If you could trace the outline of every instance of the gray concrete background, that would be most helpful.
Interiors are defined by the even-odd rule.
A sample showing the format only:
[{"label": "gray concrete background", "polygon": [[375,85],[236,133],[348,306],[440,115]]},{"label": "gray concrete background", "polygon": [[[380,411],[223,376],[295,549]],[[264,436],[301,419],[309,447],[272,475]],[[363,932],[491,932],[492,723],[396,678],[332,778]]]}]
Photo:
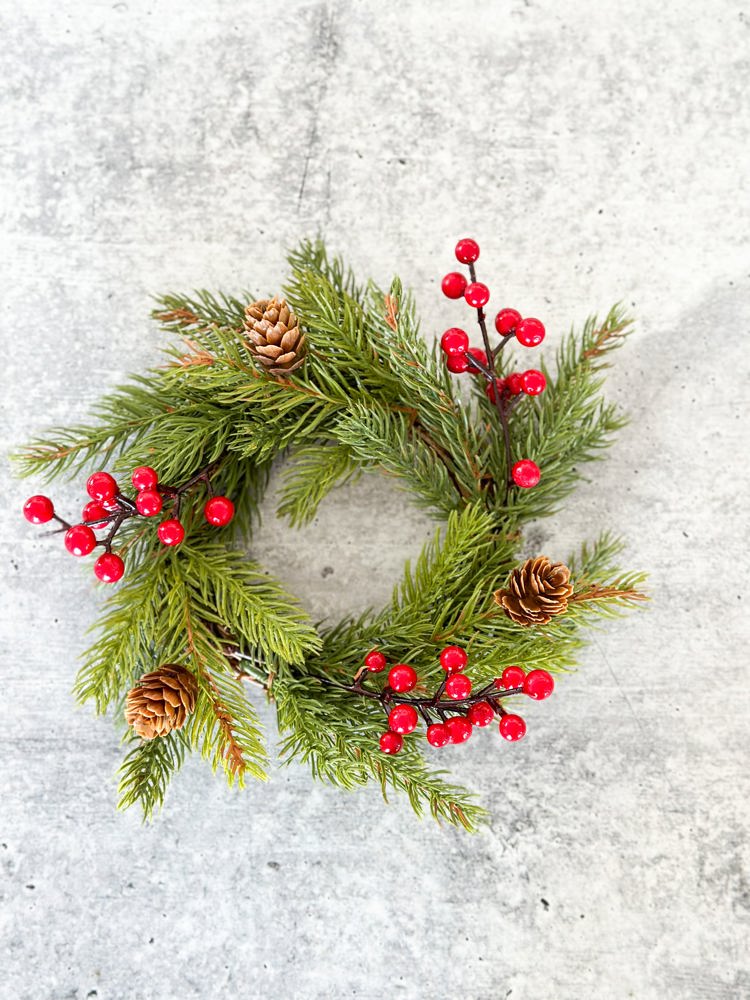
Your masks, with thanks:
[{"label": "gray concrete background", "polygon": [[[528,548],[561,557],[579,540],[613,524],[628,538],[627,564],[650,571],[653,608],[597,633],[580,669],[534,717],[530,739],[511,749],[487,737],[450,756],[458,778],[476,787],[495,819],[477,838],[416,821],[402,804],[384,808],[375,790],[349,795],[312,783],[304,767],[274,771],[271,784],[233,795],[198,762],[175,783],[164,815],[150,827],[113,809],[118,746],[111,726],[74,707],[69,688],[100,598],[85,572],[24,524],[17,509],[34,486],[3,477],[0,744],[1,994],[2,998],[382,998],[511,1000],[750,997],[748,844],[747,406],[750,311],[746,207],[750,8],[728,0],[622,4],[609,0],[503,0],[499,2],[84,2],[2,3],[0,196],[3,212],[3,450],[53,422],[76,422],[102,391],[156,359],[161,340],[146,320],[152,291],[199,286],[275,290],[284,274],[284,246],[318,229],[363,272],[385,280],[395,268],[416,291],[429,337],[456,317],[438,291],[456,237],[472,233],[483,244],[482,273],[501,300],[546,319],[550,346],[568,325],[622,298],[638,317],[638,331],[612,373],[608,392],[629,408],[633,421],[561,515],[534,530]],[[305,538],[280,531],[269,495],[265,533],[251,547],[318,614],[341,614],[386,599],[405,556],[419,551],[430,525],[381,481],[370,480],[331,499]],[[71,507],[80,490],[54,490]]]}]

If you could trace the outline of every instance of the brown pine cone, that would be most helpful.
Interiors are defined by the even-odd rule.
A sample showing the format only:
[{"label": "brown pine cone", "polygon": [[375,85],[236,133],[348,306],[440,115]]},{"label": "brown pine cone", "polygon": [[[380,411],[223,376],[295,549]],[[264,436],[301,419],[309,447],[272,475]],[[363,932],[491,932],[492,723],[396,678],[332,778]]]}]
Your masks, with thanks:
[{"label": "brown pine cone", "polygon": [[300,329],[296,315],[291,311],[284,299],[279,300],[275,297],[270,300],[265,299],[256,301],[246,307],[244,323],[250,352],[271,374],[278,375],[287,374],[299,368],[304,362],[306,353],[305,336]]},{"label": "brown pine cone", "polygon": [[176,664],[166,664],[143,676],[129,692],[126,698],[125,720],[143,740],[148,740],[164,735],[183,726],[189,713],[194,709],[198,690],[198,685],[193,675],[183,666]]},{"label": "brown pine cone", "polygon": [[547,557],[541,556],[529,560],[511,572],[507,588],[494,592],[494,599],[514,622],[523,626],[547,623],[555,616],[565,612],[574,588],[570,583],[570,570],[562,563],[551,563]]}]

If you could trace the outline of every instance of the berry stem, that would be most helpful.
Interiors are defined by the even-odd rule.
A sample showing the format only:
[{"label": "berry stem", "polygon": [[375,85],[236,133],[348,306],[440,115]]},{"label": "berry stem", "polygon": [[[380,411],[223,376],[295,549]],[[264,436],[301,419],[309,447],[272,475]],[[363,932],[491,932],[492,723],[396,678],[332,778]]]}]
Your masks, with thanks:
[{"label": "berry stem", "polygon": [[[494,363],[494,357],[490,342],[486,324],[484,310],[480,306],[477,310],[477,318],[482,335],[485,352],[487,356],[490,370],[493,376],[495,372]],[[473,263],[469,263],[470,278],[472,283],[476,282],[476,271]]]},{"label": "berry stem", "polygon": [[503,336],[499,344],[494,348],[492,353],[493,359],[497,359],[504,347],[510,340],[514,338],[515,334],[516,333],[512,332]]},{"label": "berry stem", "polygon": [[[400,694],[387,687],[380,692],[364,688],[356,682],[347,685],[323,676],[317,678],[322,684],[379,701],[386,710],[389,705],[398,704],[407,704],[412,706],[427,720],[431,711],[443,720],[447,712],[464,713],[474,704],[480,701],[487,701],[501,715],[499,704],[500,699],[524,693],[522,686],[500,691],[494,688],[493,682],[462,700],[442,699],[447,677],[442,681],[435,695],[427,697],[412,697],[406,694]],[[494,689],[494,693],[488,698],[488,693]],[[498,708],[493,704],[498,701]]]},{"label": "berry stem", "polygon": [[[130,512],[132,516],[137,513],[137,509],[135,503],[122,493],[118,492],[115,496],[119,506]],[[114,512],[114,517],[119,516],[119,512]],[[105,519],[99,519],[96,523],[100,523]]]},{"label": "berry stem", "polygon": [[[508,400],[505,389],[499,390],[495,383],[496,377],[494,366],[490,363],[486,366],[471,354],[464,352],[464,357],[483,374],[489,385],[493,387],[492,395],[499,417],[503,433],[507,472],[504,504],[507,504],[509,492],[513,484],[511,473],[512,461],[512,452],[510,438],[508,415],[512,407],[516,405],[518,397],[512,400]],[[491,351],[487,358],[491,357]]]},{"label": "berry stem", "polygon": [[507,505],[509,495],[513,482],[511,471],[512,465],[512,454],[508,416],[504,402],[500,406],[499,411],[501,424],[503,432],[506,461],[506,485],[504,501],[504,505]]},{"label": "berry stem", "polygon": [[137,511],[134,505],[129,504],[128,508],[115,514],[110,530],[106,538],[96,542],[97,546],[103,546],[106,552],[111,552],[112,543],[123,522],[130,517],[137,515]]},{"label": "berry stem", "polygon": [[[109,528],[106,537],[96,541],[94,547],[102,547],[107,553],[111,552],[114,540],[124,522],[134,517],[143,517],[132,499],[118,491],[112,496],[117,506],[112,511],[77,523],[89,528]],[[210,495],[214,495],[210,477],[221,467],[223,456],[220,457],[198,471],[184,483],[177,487],[159,484],[156,488],[163,496],[174,500],[173,517],[178,519],[183,496],[201,481],[205,484]],[[73,525],[54,512],[51,517],[61,526],[48,534],[56,534],[69,531]]]},{"label": "berry stem", "polygon": [[[511,472],[512,463],[512,454],[509,425],[504,392],[499,391],[495,381],[497,376],[495,362],[496,358],[506,343],[515,334],[509,334],[505,336],[495,351],[491,347],[483,308],[479,307],[477,311],[477,318],[480,328],[488,363],[486,367],[471,356],[471,361],[485,375],[493,389],[491,397],[494,401],[502,428],[506,461],[506,475],[505,494],[503,502],[506,506],[513,483]],[[473,263],[469,263],[469,269],[471,281],[476,282],[476,270]]]}]

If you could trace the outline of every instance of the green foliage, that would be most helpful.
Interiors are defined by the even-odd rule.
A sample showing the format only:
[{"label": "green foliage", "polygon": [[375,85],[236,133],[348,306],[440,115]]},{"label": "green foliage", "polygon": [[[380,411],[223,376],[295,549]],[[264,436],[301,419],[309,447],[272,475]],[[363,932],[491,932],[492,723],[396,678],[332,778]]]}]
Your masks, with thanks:
[{"label": "green foliage", "polygon": [[604,382],[602,372],[612,352],[623,343],[631,324],[619,307],[614,307],[600,324],[596,316],[588,319],[580,336],[571,331],[558,349],[554,371],[541,364],[548,381],[546,392],[532,399],[524,399],[514,412],[511,424],[511,437],[514,444],[514,453],[532,459],[543,470],[541,482],[533,490],[516,490],[509,510],[512,516],[523,521],[553,514],[574,488],[581,474],[580,466],[599,457],[612,442],[614,434],[628,422],[615,406],[604,401],[600,392]]},{"label": "green foliage", "polygon": [[418,503],[443,516],[454,510],[460,502],[460,497],[450,478],[448,471],[442,463],[435,464],[434,453],[424,442],[412,434],[410,421],[405,413],[391,411],[378,404],[359,404],[349,408],[346,414],[335,426],[336,436],[365,470],[379,470],[402,481],[405,488],[413,490]]},{"label": "green foliage", "polygon": [[282,755],[289,761],[297,759],[309,764],[314,776],[350,790],[366,784],[373,779],[378,782],[386,800],[389,790],[405,792],[415,812],[421,816],[426,810],[435,818],[474,831],[485,818],[485,813],[465,790],[444,780],[441,772],[432,771],[415,748],[415,741],[410,741],[396,760],[379,753],[378,738],[384,727],[382,709],[372,707],[372,703],[323,686],[315,677],[281,681],[275,688],[280,728],[286,735],[281,748]]},{"label": "green foliage", "polygon": [[322,500],[333,488],[357,477],[360,471],[351,449],[338,441],[328,442],[319,441],[307,443],[294,450],[285,475],[279,507],[279,514],[287,516],[293,526],[301,526],[310,522],[314,517]]},{"label": "green foliage", "polygon": [[[492,597],[517,562],[523,522],[555,512],[576,483],[582,464],[601,455],[625,420],[602,396],[603,369],[631,326],[619,307],[565,338],[547,373],[548,389],[541,397],[520,399],[509,421],[513,457],[530,457],[542,467],[542,481],[534,490],[506,490],[507,460],[497,414],[478,379],[472,403],[463,400],[439,353],[422,339],[412,299],[395,278],[387,290],[358,280],[339,258],[331,258],[321,243],[305,242],[291,254],[286,296],[306,332],[310,358],[292,377],[273,379],[257,368],[244,344],[244,307],[255,295],[169,295],[159,299],[153,316],[173,339],[162,365],[114,390],[97,405],[92,423],[53,431],[18,454],[19,472],[47,479],[109,465],[124,475],[139,463],[155,465],[163,482],[182,483],[210,464],[214,485],[237,503],[236,527],[217,534],[200,517],[206,487],[198,483],[183,512],[188,538],[178,550],[164,550],[135,518],[119,537],[126,549],[127,577],[109,596],[76,682],[76,697],[121,720],[125,694],[140,676],[165,662],[181,662],[195,675],[200,694],[183,730],[150,742],[129,739],[120,774],[120,806],[140,803],[146,818],[161,806],[168,784],[188,753],[199,753],[232,784],[265,777],[266,752],[248,686],[255,682],[276,700],[284,759],[306,761],[314,776],[352,790],[374,780],[385,793],[403,792],[416,812],[473,830],[483,819],[481,808],[423,759],[413,738],[398,757],[385,757],[376,746],[384,722],[381,704],[326,685],[325,678],[348,682],[374,644],[394,660],[408,660],[428,685],[439,679],[438,652],[449,641],[468,649],[475,683],[491,679],[509,662],[561,672],[572,668],[589,626],[640,601],[642,577],[617,570],[618,543],[607,534],[569,560],[577,590],[567,613],[540,627],[522,628],[505,616]],[[387,607],[317,630],[282,587],[235,548],[252,530],[273,462],[288,451],[290,460],[283,479],[279,512],[297,527],[309,523],[330,491],[366,471],[385,472],[442,524],[400,583]]]},{"label": "green foliage", "polygon": [[181,730],[158,739],[143,741],[132,738],[128,739],[129,750],[118,772],[120,778],[118,808],[124,809],[136,804],[141,805],[144,820],[151,819],[154,812],[162,806],[170,781],[180,768],[190,748],[185,735]]},{"label": "green foliage", "polygon": [[65,473],[70,477],[79,473],[95,460],[104,465],[111,463],[124,449],[127,443],[141,440],[153,426],[179,406],[179,401],[167,393],[155,377],[133,376],[131,384],[122,386],[100,401],[97,407],[97,420],[95,424],[56,429],[53,436],[40,439],[23,448],[16,457],[18,470],[21,475],[42,477],[48,480]]}]

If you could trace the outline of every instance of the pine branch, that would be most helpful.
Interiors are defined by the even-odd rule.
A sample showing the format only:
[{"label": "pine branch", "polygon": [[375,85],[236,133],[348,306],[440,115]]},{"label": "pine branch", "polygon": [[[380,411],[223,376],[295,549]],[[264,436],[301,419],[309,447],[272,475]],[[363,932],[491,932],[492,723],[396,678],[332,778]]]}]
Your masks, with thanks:
[{"label": "pine branch", "polygon": [[188,719],[185,731],[192,749],[199,748],[204,758],[209,760],[214,772],[222,766],[230,786],[235,783],[244,788],[246,774],[260,780],[266,780],[265,766],[267,757],[255,709],[247,697],[238,678],[227,673],[227,663],[221,641],[200,614],[190,595],[186,592],[183,596],[183,619],[188,641],[188,656],[199,681],[200,691],[194,710]]},{"label": "pine branch", "polygon": [[135,744],[126,756],[118,772],[120,778],[118,790],[119,794],[118,809],[125,809],[137,803],[141,805],[144,821],[151,819],[155,810],[161,809],[170,780],[183,764],[188,747],[184,734],[180,731],[174,731],[166,736],[148,741],[129,741]]},{"label": "pine branch", "polygon": [[340,256],[331,257],[321,239],[313,241],[306,239],[288,253],[287,257],[291,270],[298,273],[309,271],[321,275],[337,293],[362,302],[363,289],[358,283],[352,269],[346,265]]},{"label": "pine branch", "polygon": [[221,349],[221,331],[242,329],[245,306],[258,297],[244,291],[237,297],[221,293],[217,295],[205,290],[197,290],[191,295],[169,294],[156,298],[157,306],[152,312],[152,316],[166,332],[198,340],[206,351]]},{"label": "pine branch", "polygon": [[301,664],[306,656],[320,650],[320,636],[297,603],[259,566],[245,559],[239,552],[228,549],[218,541],[205,541],[198,547],[186,542],[181,548],[178,570],[181,579],[192,591],[191,597],[203,619],[228,629],[230,633],[249,646],[258,648],[270,660],[294,664]]},{"label": "pine branch", "polygon": [[455,478],[445,463],[435,461],[434,451],[417,435],[412,432],[410,422],[406,414],[390,411],[376,404],[359,404],[350,408],[346,415],[339,420],[335,428],[336,437],[365,469],[377,469],[404,481],[403,485],[414,493],[419,504],[443,516],[459,506],[461,499]]},{"label": "pine branch", "polygon": [[305,681],[283,682],[276,689],[280,731],[287,734],[280,749],[286,761],[299,760],[309,763],[314,777],[351,790],[374,779],[379,782],[385,798],[390,788],[406,794],[413,809],[421,817],[427,810],[434,818],[475,831],[485,818],[485,812],[472,801],[472,796],[463,789],[444,781],[441,772],[431,772],[417,751],[410,747],[400,755],[397,762],[382,755],[378,748],[378,738],[384,723],[382,712],[372,705],[332,691],[322,692],[314,677]]},{"label": "pine branch", "polygon": [[567,560],[567,564],[571,571],[571,576],[576,580],[578,588],[583,588],[587,582],[591,582],[597,579],[609,579],[615,576],[617,572],[614,561],[622,552],[624,548],[624,542],[609,531],[605,531],[592,543],[584,542],[581,546],[579,551],[571,553]]},{"label": "pine branch", "polygon": [[37,439],[24,447],[14,456],[18,473],[22,476],[37,476],[47,480],[63,474],[71,478],[97,458],[104,465],[109,464],[131,443],[141,439],[155,423],[180,405],[180,401],[167,394],[155,376],[132,376],[132,384],[122,386],[101,400],[97,407],[99,423],[57,429],[51,432],[55,436]]},{"label": "pine branch", "polygon": [[478,503],[450,514],[444,529],[436,534],[431,542],[425,545],[413,570],[407,561],[403,580],[395,590],[390,607],[376,620],[375,629],[382,629],[387,623],[390,628],[405,629],[412,620],[429,622],[431,634],[436,635],[464,613],[467,602],[473,601],[478,591],[490,592],[496,580],[506,575],[513,558],[517,537],[500,534],[495,518]]},{"label": "pine branch", "polygon": [[314,518],[321,502],[331,490],[359,476],[359,469],[350,449],[340,443],[316,441],[301,446],[293,452],[289,467],[285,473],[278,511],[280,515],[287,516],[293,526],[303,526]]},{"label": "pine branch", "polygon": [[79,704],[93,699],[97,713],[102,714],[128,690],[138,677],[153,667],[156,639],[161,630],[161,616],[164,611],[164,584],[154,560],[144,560],[132,568],[127,580],[111,595],[105,606],[105,610],[96,627],[97,639],[85,653],[75,682],[74,693]]},{"label": "pine branch", "polygon": [[[561,502],[576,486],[582,464],[602,456],[617,431],[625,425],[626,420],[616,407],[603,401],[600,391],[604,380],[600,373],[612,351],[620,346],[631,329],[631,321],[615,306],[601,324],[594,318],[588,319],[580,336],[571,331],[558,352],[556,373],[554,378],[542,364],[547,377],[547,389],[541,396],[522,400],[513,412],[510,424],[513,457],[531,458],[542,470],[542,479],[534,489],[513,491],[509,506],[497,510],[523,520],[549,515],[559,509]],[[493,440],[490,445],[490,464],[506,473],[505,462],[499,443]],[[492,406],[482,393],[478,404],[490,421]]]},{"label": "pine branch", "polygon": [[115,471],[125,473],[142,464],[157,465],[161,481],[169,483],[178,483],[190,477],[194,472],[215,462],[224,456],[234,433],[235,415],[231,412],[203,401],[165,415],[139,437],[137,441],[124,448],[114,467]]}]

